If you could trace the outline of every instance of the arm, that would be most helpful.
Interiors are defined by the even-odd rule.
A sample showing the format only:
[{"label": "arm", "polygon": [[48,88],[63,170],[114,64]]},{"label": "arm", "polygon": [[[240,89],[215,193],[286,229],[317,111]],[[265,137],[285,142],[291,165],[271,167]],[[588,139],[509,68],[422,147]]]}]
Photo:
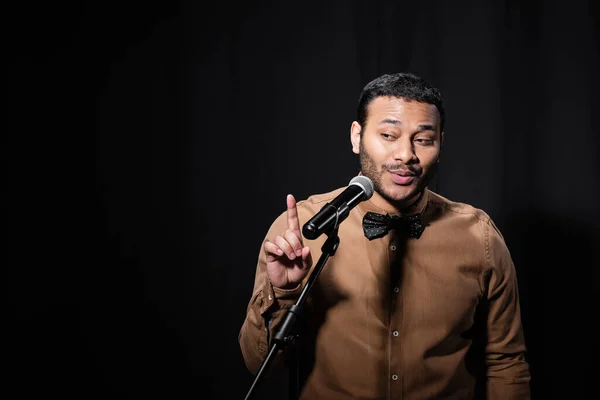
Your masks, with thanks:
[{"label": "arm", "polygon": [[[254,286],[253,294],[247,308],[247,314],[239,334],[239,343],[246,366],[252,373],[256,374],[262,362],[266,357],[274,336],[286,312],[295,302],[301,292],[300,284],[296,289],[286,290],[273,287],[267,275],[265,258],[262,250],[258,262]],[[275,364],[280,357],[276,357]]]},{"label": "arm", "polygon": [[525,359],[526,349],[521,321],[518,287],[515,268],[508,249],[501,234],[491,220],[485,224],[486,236],[486,253],[490,269],[489,280],[487,288],[487,297],[489,308],[487,319],[487,343],[485,349],[487,372],[487,398],[492,400],[509,399],[515,399],[519,400],[530,399],[530,377],[529,366]]},{"label": "arm", "polygon": [[274,336],[287,311],[296,301],[301,292],[301,282],[307,275],[312,264],[312,260],[309,248],[303,245],[295,200],[292,196],[288,196],[287,202],[288,210],[277,218],[270,228],[258,257],[253,293],[247,308],[246,318],[240,331],[238,339],[244,360],[248,369],[255,374],[268,353]]}]

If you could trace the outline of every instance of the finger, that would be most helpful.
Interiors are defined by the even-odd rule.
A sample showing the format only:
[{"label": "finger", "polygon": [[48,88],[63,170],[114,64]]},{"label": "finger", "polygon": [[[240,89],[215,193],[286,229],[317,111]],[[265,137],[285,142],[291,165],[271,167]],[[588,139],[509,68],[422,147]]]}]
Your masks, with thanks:
[{"label": "finger", "polygon": [[284,252],[290,260],[294,260],[296,257],[295,252],[287,241],[281,236],[277,236],[274,241],[277,246]]},{"label": "finger", "polygon": [[301,255],[303,262],[302,261],[303,266],[303,269],[309,268],[312,264],[312,257],[310,249],[307,245],[302,249],[301,254]]},{"label": "finger", "polygon": [[302,255],[302,250],[303,246],[298,237],[296,233],[290,230],[287,230],[281,234],[284,238],[290,245],[296,256],[299,257]]},{"label": "finger", "polygon": [[283,250],[278,246],[274,243],[267,240],[264,244],[264,249],[267,256],[268,257],[276,258],[284,254]]},{"label": "finger", "polygon": [[302,237],[300,233],[300,227],[297,210],[296,201],[293,195],[288,194],[286,201],[287,201],[287,211],[288,229],[294,231],[302,242]]}]

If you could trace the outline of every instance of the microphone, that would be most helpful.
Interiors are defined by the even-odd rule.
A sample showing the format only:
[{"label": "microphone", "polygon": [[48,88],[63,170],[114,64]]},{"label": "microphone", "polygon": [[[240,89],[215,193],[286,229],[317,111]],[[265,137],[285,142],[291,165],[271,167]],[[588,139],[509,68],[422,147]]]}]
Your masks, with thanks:
[{"label": "microphone", "polygon": [[372,181],[368,177],[360,175],[353,178],[350,182],[347,188],[334,199],[323,206],[320,211],[311,218],[303,227],[302,232],[305,237],[312,240],[317,238],[324,233],[328,233],[339,226],[340,223],[348,217],[349,211],[362,201],[367,200],[373,196],[374,188]]}]

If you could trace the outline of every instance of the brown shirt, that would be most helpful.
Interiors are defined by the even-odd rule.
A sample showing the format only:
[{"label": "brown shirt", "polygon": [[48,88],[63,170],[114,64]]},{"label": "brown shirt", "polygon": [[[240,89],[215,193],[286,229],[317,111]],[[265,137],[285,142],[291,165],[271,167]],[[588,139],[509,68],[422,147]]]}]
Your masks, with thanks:
[{"label": "brown shirt", "polygon": [[[488,399],[529,399],[530,373],[524,357],[525,347],[521,323],[517,283],[514,266],[502,236],[487,214],[468,205],[450,201],[427,189],[421,199],[407,214],[422,213],[426,227],[420,239],[407,238],[393,229],[387,236],[369,241],[363,234],[362,219],[366,212],[394,213],[375,205],[381,203],[377,193],[354,208],[339,228],[340,245],[333,257],[329,258],[312,290],[304,311],[308,320],[304,338],[310,338],[313,350],[303,350],[299,354],[310,360],[311,369],[301,394],[301,399],[470,399],[474,397],[476,382],[484,387]],[[284,290],[272,287],[266,273],[265,255],[260,251],[253,294],[238,339],[248,369],[255,374],[267,353],[273,337],[287,309],[295,302],[302,289]],[[297,203],[300,223],[304,223],[345,188],[341,188],[326,194],[316,195]],[[271,240],[287,229],[286,213],[282,213],[273,223],[266,237]],[[314,265],[321,255],[321,247],[327,237],[323,235],[316,240],[303,240],[311,249]]]}]

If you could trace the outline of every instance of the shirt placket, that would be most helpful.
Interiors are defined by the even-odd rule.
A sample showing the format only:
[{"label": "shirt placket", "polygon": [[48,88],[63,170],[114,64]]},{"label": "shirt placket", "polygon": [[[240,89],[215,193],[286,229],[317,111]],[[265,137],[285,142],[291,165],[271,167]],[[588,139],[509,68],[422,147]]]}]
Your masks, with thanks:
[{"label": "shirt placket", "polygon": [[397,236],[393,232],[390,236],[390,241],[388,245],[388,254],[390,273],[390,283],[389,287],[390,293],[388,336],[388,370],[389,388],[388,399],[400,399],[402,396],[402,371],[400,370],[401,364],[402,347],[400,342],[401,302],[401,290],[399,278],[399,263],[400,257],[399,252],[401,251]]}]

